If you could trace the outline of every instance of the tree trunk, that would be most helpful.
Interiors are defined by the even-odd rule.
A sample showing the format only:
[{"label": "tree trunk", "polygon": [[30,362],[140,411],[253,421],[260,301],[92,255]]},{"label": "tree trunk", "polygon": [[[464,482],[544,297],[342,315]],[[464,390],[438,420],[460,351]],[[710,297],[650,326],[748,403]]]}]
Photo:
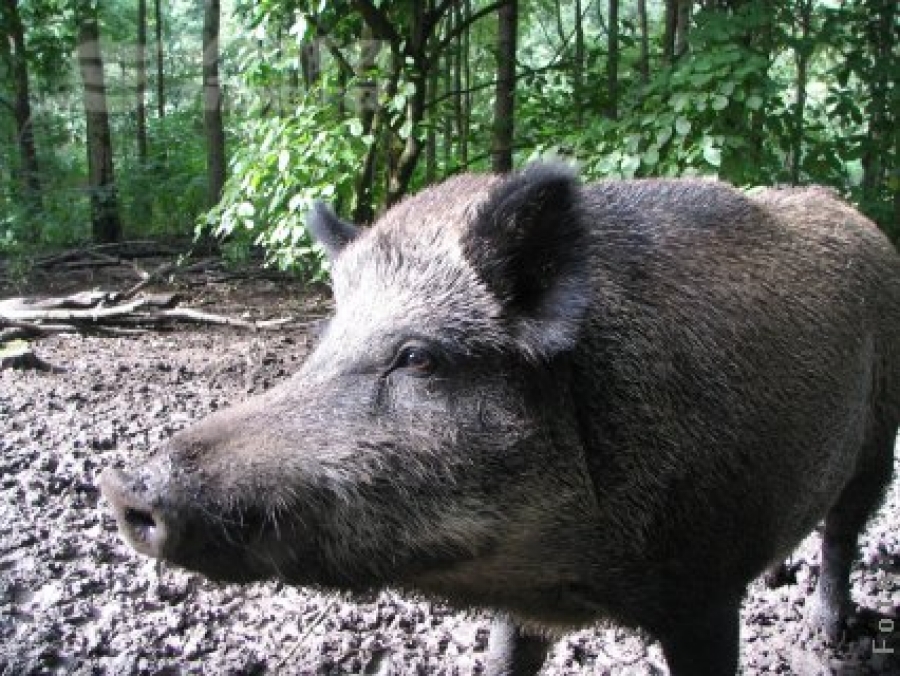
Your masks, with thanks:
[{"label": "tree trunk", "polygon": [[[437,172],[437,131],[436,127],[438,120],[438,115],[437,106],[431,106],[429,109],[429,118],[427,124],[425,146],[425,170],[426,174],[425,179],[427,184],[431,184],[436,180]],[[436,99],[437,89],[437,68],[432,68],[429,75],[427,85],[427,98],[433,101]]]},{"label": "tree trunk", "polygon": [[162,0],[155,0],[154,10],[155,18],[156,63],[157,115],[161,120],[165,115],[165,93],[164,70],[164,54],[163,31],[162,15],[161,4]]},{"label": "tree trunk", "polygon": [[608,101],[606,115],[611,119],[617,119],[618,111],[618,68],[619,56],[618,39],[619,35],[618,8],[618,0],[609,0],[608,35],[607,80],[607,93]]},{"label": "tree trunk", "polygon": [[[765,100],[767,88],[762,88],[763,102],[757,109],[748,111],[748,151],[729,150],[727,145],[722,151],[722,168],[730,168],[722,174],[732,176],[733,180],[742,183],[754,180],[758,175],[758,169],[765,164],[766,133],[767,111],[769,107]],[[761,71],[766,78],[771,77],[774,46],[775,11],[774,0],[759,0],[761,16],[765,18],[758,27],[753,49],[765,59],[766,65]],[[737,168],[738,172],[733,171]]]},{"label": "tree trunk", "polygon": [[[459,43],[457,39],[448,45],[443,58],[443,82],[444,96],[450,95],[450,102],[443,107],[442,124],[443,175],[447,175],[452,172],[454,153],[454,138],[453,131],[455,120],[457,119],[460,97],[456,83],[459,72],[457,67],[459,59]],[[449,35],[454,28],[457,17],[456,11],[452,10],[447,16],[446,31]]]},{"label": "tree trunk", "polygon": [[83,86],[83,95],[86,123],[88,168],[93,240],[102,243],[117,242],[122,238],[114,176],[113,158],[102,56],[100,48],[99,33],[96,11],[89,1],[78,3],[76,14],[77,32],[77,54]]},{"label": "tree trunk", "polygon": [[[360,80],[357,103],[364,134],[371,135],[372,139],[363,161],[362,168],[356,179],[356,190],[357,200],[353,215],[354,220],[358,223],[368,223],[372,221],[375,213],[374,202],[375,180],[379,147],[383,144],[387,111],[385,111],[379,98],[379,85],[375,68],[380,43],[375,40],[371,27],[367,25],[363,29],[363,36],[358,76]],[[389,101],[395,96],[402,66],[400,59],[397,55],[391,54],[391,70],[386,81],[383,101]]]},{"label": "tree trunk", "polygon": [[208,202],[210,207],[216,205],[220,200],[225,180],[225,142],[222,112],[222,97],[219,76],[219,40],[220,0],[204,0],[203,47],[204,122],[207,150]]},{"label": "tree trunk", "polygon": [[425,43],[428,37],[425,33],[425,8],[420,2],[412,5],[409,54],[413,55],[409,80],[413,88],[407,103],[405,126],[407,134],[403,142],[403,149],[390,176],[388,187],[387,200],[388,205],[394,204],[406,194],[422,148],[422,144],[418,137],[419,128],[424,117],[429,63],[425,56]]},{"label": "tree trunk", "polygon": [[581,129],[584,119],[584,74],[585,60],[582,4],[581,0],[575,0],[575,38],[573,72],[573,103],[575,107],[577,125]]},{"label": "tree trunk", "polygon": [[693,0],[677,0],[677,10],[675,20],[673,51],[675,61],[687,51],[689,28],[692,10],[692,4]]},{"label": "tree trunk", "polygon": [[406,123],[408,134],[404,141],[403,149],[390,176],[387,198],[387,204],[392,205],[401,199],[406,193],[421,151],[422,144],[417,136],[418,128],[423,120],[426,85],[426,74],[417,68],[409,75],[413,90],[407,104]]},{"label": "tree trunk", "polygon": [[496,93],[495,97],[492,154],[492,170],[497,173],[503,173],[511,171],[513,164],[512,160],[514,127],[517,28],[518,12],[518,0],[508,0],[498,9],[498,37]]},{"label": "tree trunk", "polygon": [[639,30],[640,53],[639,60],[639,69],[642,80],[645,84],[649,82],[650,67],[649,64],[649,37],[647,13],[646,0],[638,0],[637,6]]},{"label": "tree trunk", "polygon": [[790,180],[793,185],[799,184],[802,165],[805,107],[807,95],[808,72],[808,62],[812,51],[809,44],[811,27],[812,0],[798,0],[797,5],[800,34],[799,39],[799,45],[795,48],[796,68],[796,96],[793,114],[793,125],[791,137],[791,155]]},{"label": "tree trunk", "polygon": [[674,63],[675,47],[675,38],[677,22],[677,12],[678,0],[665,0],[664,28],[663,39],[663,62],[670,65]]},{"label": "tree trunk", "polygon": [[148,146],[146,120],[146,97],[147,75],[146,47],[147,43],[147,7],[146,0],[138,0],[136,63],[136,91],[137,99],[136,116],[138,156],[141,164],[146,164],[148,157]]},{"label": "tree trunk", "polygon": [[863,201],[871,203],[879,200],[881,188],[885,181],[886,164],[885,155],[889,152],[885,145],[889,143],[890,135],[899,133],[895,127],[897,120],[889,115],[888,102],[891,75],[896,75],[896,69],[890,67],[898,61],[893,52],[896,48],[895,29],[896,0],[868,0],[865,4],[866,16],[866,34],[868,50],[873,60],[873,66],[868,78],[869,102],[867,113],[868,120],[865,147],[862,159],[863,176],[862,181]]},{"label": "tree trunk", "polygon": [[[437,126],[439,118],[439,106],[433,103],[428,108],[428,122],[426,132],[425,154],[426,158],[426,183],[430,184],[435,182],[437,175]],[[437,100],[438,92],[438,69],[435,64],[431,64],[427,82],[427,100],[433,102]],[[428,0],[426,4],[429,14],[434,8],[434,0]]]},{"label": "tree trunk", "polygon": [[[304,84],[307,90],[311,89],[319,81],[321,74],[321,54],[319,36],[316,34],[316,38],[304,43],[301,48],[301,66]],[[363,45],[363,51],[367,47]]]},{"label": "tree trunk", "polygon": [[[0,10],[4,16],[4,21],[9,31],[9,39],[3,38],[3,50],[8,57],[12,74],[14,94],[13,112],[15,120],[17,142],[20,156],[22,195],[28,210],[35,215],[41,208],[41,186],[30,102],[30,91],[27,55],[25,45],[24,30],[18,10],[18,0],[3,0]],[[31,235],[36,242],[40,234],[36,229]]]},{"label": "tree trunk", "polygon": [[460,38],[459,50],[460,54],[457,69],[457,91],[463,90],[457,116],[457,132],[459,136],[459,151],[460,163],[462,167],[467,167],[469,159],[468,153],[469,147],[469,123],[471,116],[471,101],[470,38],[469,19],[471,15],[471,0],[464,0],[461,10],[462,15],[458,20],[458,25],[464,25]]}]

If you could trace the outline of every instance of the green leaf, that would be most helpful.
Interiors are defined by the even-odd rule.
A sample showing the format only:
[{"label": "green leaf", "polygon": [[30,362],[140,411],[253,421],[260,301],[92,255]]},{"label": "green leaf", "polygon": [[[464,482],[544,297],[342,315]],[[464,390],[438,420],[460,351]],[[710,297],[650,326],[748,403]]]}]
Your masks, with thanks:
[{"label": "green leaf", "polygon": [[236,209],[238,216],[245,218],[252,218],[255,214],[255,208],[253,204],[249,202],[242,202],[238,204]]},{"label": "green leaf", "polygon": [[299,40],[301,40],[305,37],[307,30],[307,21],[305,16],[298,11],[295,20],[289,31],[289,35],[295,37]]},{"label": "green leaf", "polygon": [[307,204],[307,199],[305,195],[301,194],[296,194],[289,199],[288,207],[291,212],[295,212]]},{"label": "green leaf", "polygon": [[721,166],[721,149],[712,145],[705,145],[703,149],[703,157],[707,163],[718,168]]},{"label": "green leaf", "polygon": [[762,105],[763,101],[761,97],[757,95],[752,95],[747,98],[746,103],[747,107],[753,110],[758,110]]},{"label": "green leaf", "polygon": [[355,137],[361,137],[364,131],[362,123],[358,118],[354,118],[349,121],[349,130],[351,135]]},{"label": "green leaf", "polygon": [[661,148],[664,145],[672,138],[673,132],[671,126],[667,126],[662,128],[657,132],[656,139],[656,145]]},{"label": "green leaf", "polygon": [[620,166],[623,177],[628,178],[633,178],[635,175],[640,165],[641,160],[640,156],[632,155],[628,155],[623,158]]},{"label": "green leaf", "polygon": [[686,117],[681,116],[676,119],[675,125],[675,129],[679,136],[686,136],[690,132],[692,124]]},{"label": "green leaf", "polygon": [[288,148],[284,148],[279,152],[278,161],[278,170],[280,174],[286,171],[290,163],[290,152]]},{"label": "green leaf", "polygon": [[657,147],[652,147],[643,154],[641,160],[643,164],[649,167],[653,167],[658,164],[659,160],[659,153]]},{"label": "green leaf", "polygon": [[725,96],[721,95],[717,95],[712,98],[711,106],[714,111],[720,111],[724,109],[728,106],[728,100]]}]

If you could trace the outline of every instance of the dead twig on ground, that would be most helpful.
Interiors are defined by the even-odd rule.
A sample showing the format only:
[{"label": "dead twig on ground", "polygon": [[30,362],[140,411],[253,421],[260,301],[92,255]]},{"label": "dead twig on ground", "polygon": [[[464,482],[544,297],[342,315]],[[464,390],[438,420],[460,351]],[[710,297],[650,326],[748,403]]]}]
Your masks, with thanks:
[{"label": "dead twig on ground", "polygon": [[17,332],[9,337],[40,337],[52,333],[101,330],[108,333],[121,333],[170,324],[180,321],[228,326],[253,330],[275,329],[291,321],[290,317],[259,321],[254,321],[178,306],[182,297],[176,293],[158,294],[143,294],[132,298],[128,296],[130,289],[125,294],[98,290],[74,294],[66,297],[45,299],[11,298],[0,301],[0,328],[13,329]]}]

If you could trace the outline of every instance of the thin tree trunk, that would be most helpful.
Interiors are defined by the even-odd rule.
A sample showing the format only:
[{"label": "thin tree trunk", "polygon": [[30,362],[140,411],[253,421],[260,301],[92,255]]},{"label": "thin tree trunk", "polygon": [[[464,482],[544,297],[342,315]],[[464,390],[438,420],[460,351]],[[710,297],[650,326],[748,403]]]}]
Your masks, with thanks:
[{"label": "thin tree trunk", "polygon": [[664,28],[663,39],[663,62],[670,65],[674,63],[675,47],[675,39],[677,20],[677,8],[678,0],[665,0]]},{"label": "thin tree trunk", "polygon": [[406,118],[409,132],[404,141],[403,149],[390,176],[387,198],[387,204],[392,205],[401,199],[406,193],[421,151],[422,144],[417,135],[417,130],[423,119],[426,87],[426,75],[418,66],[410,75],[410,82],[412,86],[412,92],[407,105]]},{"label": "thin tree trunk", "polygon": [[562,0],[557,0],[555,4],[555,8],[556,28],[560,44],[565,44],[567,40],[566,32],[564,26],[562,11],[563,4]]},{"label": "thin tree trunk", "polygon": [[[303,80],[307,90],[311,89],[319,80],[321,75],[321,53],[318,33],[314,39],[304,43],[301,48],[301,67],[303,75]],[[367,49],[364,43],[363,50]]]},{"label": "thin tree trunk", "polygon": [[[364,134],[372,136],[372,141],[364,158],[362,168],[356,180],[356,190],[357,200],[353,218],[358,223],[368,223],[374,219],[374,195],[378,150],[383,141],[386,113],[381,104],[378,94],[379,85],[376,76],[375,66],[380,44],[375,40],[371,27],[366,24],[363,28],[360,63],[358,70],[360,81],[357,103]],[[395,96],[400,74],[401,64],[398,56],[391,54],[391,70],[386,81],[384,101],[389,101]]]},{"label": "thin tree trunk", "polygon": [[[4,42],[3,49],[10,62],[12,74],[14,94],[13,110],[16,127],[16,134],[20,157],[22,194],[29,211],[34,214],[40,210],[41,202],[41,186],[30,102],[30,91],[27,55],[25,45],[24,29],[18,9],[17,0],[3,0],[0,11],[5,15],[5,23],[9,30],[9,39],[0,38]],[[40,234],[36,229],[31,235],[36,242]]]},{"label": "thin tree trunk", "polygon": [[791,165],[790,170],[791,182],[795,185],[799,184],[802,165],[804,127],[805,109],[807,94],[808,72],[808,63],[811,52],[808,42],[810,37],[811,27],[812,0],[798,0],[797,7],[799,11],[800,44],[795,50],[796,66],[797,70],[796,79],[796,98],[793,113],[793,128],[791,136]]},{"label": "thin tree trunk", "polygon": [[225,180],[225,142],[222,112],[222,103],[221,84],[219,78],[219,42],[220,4],[219,0],[204,0],[203,49],[204,122],[207,148],[208,202],[210,208],[219,202]]},{"label": "thin tree trunk", "polygon": [[511,171],[513,165],[512,158],[514,129],[516,60],[518,5],[517,0],[507,0],[498,11],[498,29],[497,78],[494,108],[493,142],[492,147],[492,167],[494,172],[503,173]]},{"label": "thin tree trunk", "polygon": [[675,22],[673,52],[675,61],[687,51],[689,28],[692,10],[692,4],[693,0],[676,0],[677,4],[677,9]]},{"label": "thin tree trunk", "polygon": [[119,219],[105,83],[96,10],[92,8],[91,3],[82,1],[77,7],[76,15],[77,31],[77,52],[84,93],[84,105],[86,121],[90,200],[92,219],[92,234],[94,241],[102,243],[116,242],[121,239],[121,223]]},{"label": "thin tree trunk", "polygon": [[[471,117],[471,99],[470,38],[469,19],[471,15],[471,0],[464,0],[462,8],[462,16],[459,23],[465,26],[460,36],[461,63],[458,70],[464,92],[460,101],[461,105],[457,122],[457,129],[459,136],[460,149],[459,153],[461,166],[467,167],[469,159],[469,124]],[[456,87],[458,92],[460,87]]]},{"label": "thin tree trunk", "polygon": [[[460,100],[458,89],[454,89],[458,75],[459,45],[458,39],[448,45],[443,57],[443,88],[446,95],[453,92],[449,104],[443,107],[442,124],[443,176],[452,172],[454,144],[453,130],[458,111],[458,107]],[[449,35],[454,28],[458,13],[452,10],[447,16],[446,24],[446,31]]]},{"label": "thin tree trunk", "polygon": [[147,38],[147,7],[146,0],[138,0],[137,35],[136,74],[136,91],[137,99],[136,116],[138,156],[141,164],[145,165],[148,159],[148,146],[146,120],[146,102],[147,68],[146,52]]},{"label": "thin tree trunk", "polygon": [[[740,172],[747,172],[746,176],[755,176],[759,167],[763,166],[766,141],[766,113],[768,106],[764,100],[757,109],[748,111],[749,122],[748,127],[748,139],[749,150],[738,155],[738,151],[728,149],[727,145],[722,151],[722,169],[738,167]],[[765,58],[766,65],[760,72],[767,74],[771,72],[771,64],[773,59],[774,39],[775,11],[772,5],[774,0],[759,0],[761,14],[765,22],[758,26],[754,50]],[[738,176],[728,171],[738,181]],[[765,88],[763,88],[763,97],[765,98]]]},{"label": "thin tree trunk", "polygon": [[862,158],[863,177],[862,181],[863,201],[872,202],[879,200],[880,187],[884,184],[886,168],[885,157],[887,150],[884,146],[892,133],[898,134],[894,126],[897,122],[896,117],[892,120],[888,113],[888,98],[890,87],[891,64],[898,62],[892,51],[896,49],[895,24],[896,0],[869,0],[865,3],[868,16],[866,23],[866,35],[869,52],[877,65],[868,79],[869,103],[867,110],[868,119],[865,148]]},{"label": "thin tree trunk", "polygon": [[575,0],[575,40],[573,74],[573,102],[575,107],[576,119],[579,128],[583,126],[584,116],[584,74],[585,60],[584,37],[582,10],[582,0]]},{"label": "thin tree trunk", "polygon": [[164,69],[164,53],[163,32],[162,11],[161,6],[162,0],[155,0],[154,10],[155,18],[156,65],[157,114],[161,120],[165,115],[165,92]]},{"label": "thin tree trunk", "polygon": [[650,73],[649,56],[649,36],[646,0],[638,0],[637,6],[639,29],[640,52],[639,61],[639,69],[642,80],[645,84],[649,82]]},{"label": "thin tree trunk", "polygon": [[[900,244],[900,185],[895,184],[893,188],[893,215],[894,230],[891,234],[895,239],[895,243]],[[895,158],[900,158],[900,135],[895,128],[894,135],[894,144],[895,142],[894,155]]]},{"label": "thin tree trunk", "polygon": [[[437,172],[437,122],[439,118],[439,106],[431,105],[428,109],[428,124],[426,132],[426,146],[425,150],[426,160],[426,183],[431,184],[436,180]],[[438,83],[438,68],[432,63],[427,80],[427,99],[433,102],[437,99]],[[426,4],[429,14],[434,8],[434,0],[428,0]]]},{"label": "thin tree trunk", "polygon": [[421,152],[422,144],[418,137],[418,129],[424,117],[428,75],[428,65],[424,48],[427,37],[424,31],[425,8],[420,2],[412,5],[410,53],[414,55],[409,78],[412,90],[407,103],[406,118],[406,127],[409,133],[404,140],[403,149],[390,176],[386,204],[391,205],[397,202],[406,193]]},{"label": "thin tree trunk", "polygon": [[619,0],[609,0],[608,33],[607,80],[607,92],[608,102],[606,114],[611,119],[617,119],[618,113],[618,95],[619,29],[618,12]]}]

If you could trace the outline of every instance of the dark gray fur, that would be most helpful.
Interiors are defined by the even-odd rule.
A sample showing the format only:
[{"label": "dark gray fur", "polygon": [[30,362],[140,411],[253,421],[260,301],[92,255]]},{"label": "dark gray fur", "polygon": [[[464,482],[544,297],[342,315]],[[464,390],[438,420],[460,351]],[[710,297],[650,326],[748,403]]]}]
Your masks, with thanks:
[{"label": "dark gray fur", "polygon": [[900,410],[900,258],[874,225],[823,189],[763,190],[750,197],[722,183],[690,180],[613,181],[581,186],[568,168],[539,164],[509,178],[463,175],[395,205],[372,229],[358,232],[325,209],[315,211],[310,227],[332,256],[337,311],[320,344],[294,379],[175,436],[154,465],[104,478],[104,487],[125,532],[137,549],[224,580],[278,579],[355,590],[392,585],[503,613],[491,644],[490,674],[530,675],[539,668],[552,636],[605,619],[642,628],[660,639],[673,675],[722,675],[737,670],[739,604],[748,582],[791,550],[825,516],[824,565],[812,619],[835,639],[849,608],[848,574],[858,536],[890,481]]}]

